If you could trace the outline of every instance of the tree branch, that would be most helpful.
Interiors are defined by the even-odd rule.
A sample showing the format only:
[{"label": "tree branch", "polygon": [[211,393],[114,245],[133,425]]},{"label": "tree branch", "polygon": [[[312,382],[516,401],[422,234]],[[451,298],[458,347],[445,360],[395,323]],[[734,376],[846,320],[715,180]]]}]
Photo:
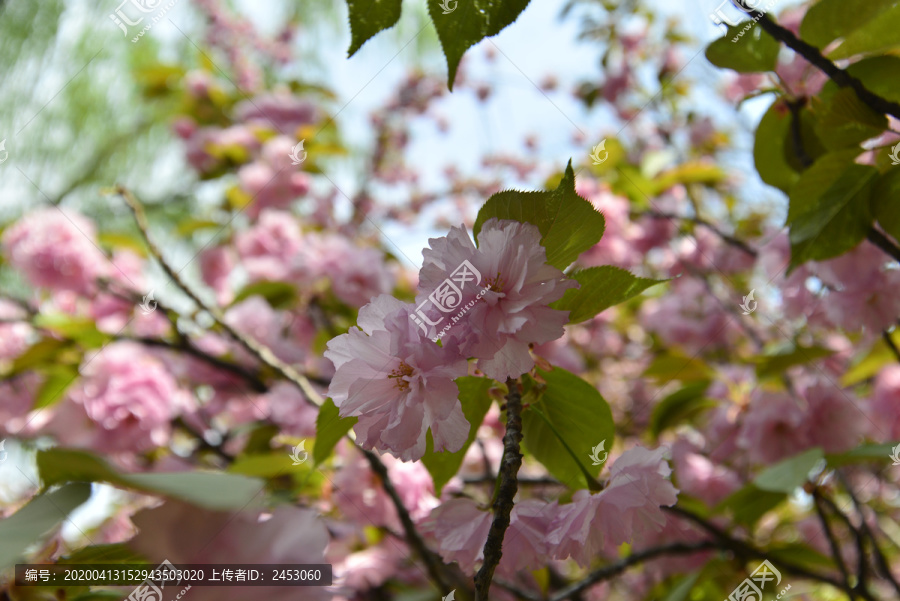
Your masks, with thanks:
[{"label": "tree branch", "polygon": [[691,217],[660,211],[647,210],[631,214],[634,217],[644,216],[657,219],[665,219],[686,221],[707,228],[718,236],[725,242],[754,257],[758,256],[758,251],[750,246],[745,242],[731,235],[724,232],[710,222],[698,216]]},{"label": "tree branch", "polygon": [[891,115],[900,120],[900,104],[888,100],[868,90],[861,81],[850,75],[831,61],[823,56],[817,48],[795,36],[790,30],[774,22],[766,15],[752,9],[749,13],[767,33],[793,50],[826,74],[840,87],[848,87],[854,90],[860,99],[878,113]]},{"label": "tree branch", "polygon": [[443,591],[447,591],[448,587],[441,570],[442,562],[427,546],[424,540],[416,529],[411,517],[389,477],[387,469],[376,453],[365,449],[360,449],[368,461],[372,470],[379,478],[385,491],[391,499],[396,509],[405,533],[407,541],[412,549],[417,553],[427,569],[429,576]]},{"label": "tree branch", "polygon": [[272,351],[252,338],[242,334],[225,322],[224,316],[219,308],[206,304],[183,280],[179,274],[168,263],[149,235],[149,225],[141,205],[131,192],[122,186],[117,186],[117,193],[124,199],[134,215],[135,219],[150,252],[173,282],[201,309],[209,313],[220,327],[234,340],[259,361],[275,370],[279,375],[295,384],[311,404],[320,407],[324,401],[306,377],[301,374],[275,356]]},{"label": "tree branch", "polygon": [[506,381],[509,391],[507,398],[507,417],[506,432],[504,436],[504,453],[499,472],[499,483],[493,505],[494,516],[484,547],[484,562],[475,576],[476,601],[488,601],[488,595],[494,572],[502,556],[502,545],[505,533],[510,523],[510,517],[518,487],[517,475],[522,463],[522,456],[520,452],[520,443],[522,438],[521,397],[516,380],[511,378]]},{"label": "tree branch", "polygon": [[569,586],[557,592],[549,598],[549,601],[561,601],[568,599],[595,584],[602,581],[607,580],[623,572],[630,567],[663,555],[678,554],[689,554],[701,551],[715,549],[719,546],[713,541],[702,541],[693,543],[675,543],[633,552],[629,556],[618,561],[595,570],[582,580]]},{"label": "tree branch", "polygon": [[836,474],[838,478],[850,497],[856,510],[860,517],[860,528],[869,538],[872,544],[873,553],[877,564],[882,573],[882,577],[889,581],[900,597],[900,584],[893,575],[889,564],[878,544],[876,537],[866,521],[866,517],[861,504],[841,471],[836,470]]},{"label": "tree branch", "polygon": [[897,261],[900,261],[900,248],[895,244],[877,228],[871,227],[867,234],[867,239],[876,246]]},{"label": "tree branch", "polygon": [[840,547],[831,528],[822,504],[821,494],[817,489],[813,489],[813,495],[814,505],[821,525],[828,541],[835,563],[843,579],[842,587],[851,601],[855,599],[854,591],[849,582],[849,572],[842,556]]},{"label": "tree branch", "polygon": [[[748,558],[765,559],[768,553],[759,549],[748,543],[732,537],[728,533],[697,515],[676,505],[671,507],[662,506],[662,510],[675,514],[696,524],[720,541],[720,546],[729,550],[740,556]],[[839,589],[843,588],[842,582],[828,575],[819,573],[808,569],[800,565],[780,559],[779,566],[796,575],[821,582],[827,583]]]}]

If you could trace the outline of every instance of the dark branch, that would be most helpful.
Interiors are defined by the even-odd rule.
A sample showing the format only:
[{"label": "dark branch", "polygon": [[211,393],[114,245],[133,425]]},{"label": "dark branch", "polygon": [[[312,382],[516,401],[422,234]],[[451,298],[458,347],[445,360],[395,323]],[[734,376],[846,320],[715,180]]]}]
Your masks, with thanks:
[{"label": "dark branch", "polygon": [[499,483],[493,504],[494,517],[484,547],[484,563],[475,576],[476,601],[488,601],[488,595],[494,572],[502,557],[502,545],[505,533],[510,523],[510,517],[518,487],[517,475],[522,463],[522,456],[520,452],[520,443],[522,438],[521,397],[516,380],[510,379],[506,382],[509,390],[507,397],[507,417],[506,432],[504,436],[504,453],[500,468]]},{"label": "dark branch", "polygon": [[751,10],[749,14],[756,19],[764,31],[796,52],[827,75],[840,87],[848,87],[854,90],[860,99],[878,113],[891,115],[900,120],[900,104],[888,100],[868,90],[861,81],[855,78],[823,56],[817,48],[798,38],[789,30],[771,20],[767,15]]}]

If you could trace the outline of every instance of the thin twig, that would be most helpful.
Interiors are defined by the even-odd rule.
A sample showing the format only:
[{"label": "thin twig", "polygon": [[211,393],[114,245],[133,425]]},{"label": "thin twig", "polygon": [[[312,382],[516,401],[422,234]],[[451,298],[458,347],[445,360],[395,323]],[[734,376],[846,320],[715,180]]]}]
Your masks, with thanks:
[{"label": "thin twig", "polygon": [[842,587],[850,600],[853,601],[855,598],[854,592],[849,580],[849,573],[845,562],[842,555],[840,546],[828,521],[821,498],[821,494],[816,488],[813,492],[813,498],[815,507],[819,520],[827,539],[836,565],[843,579]]},{"label": "thin twig", "polygon": [[873,227],[868,230],[866,238],[872,243],[895,260],[900,261],[900,248],[879,230]]},{"label": "thin twig", "polygon": [[[676,505],[671,507],[662,506],[662,510],[675,514],[696,524],[719,540],[722,547],[730,550],[736,554],[748,558],[764,559],[768,556],[766,552],[748,543],[732,537],[728,533],[701,517]],[[798,564],[779,559],[779,566],[792,573],[809,579],[830,584],[839,589],[843,588],[842,582],[828,575],[810,570]]]},{"label": "thin twig", "polygon": [[737,248],[749,255],[755,257],[758,255],[758,251],[743,241],[731,235],[726,233],[710,222],[700,217],[694,216],[686,216],[660,211],[649,210],[633,213],[632,217],[639,217],[644,216],[656,219],[665,219],[686,221],[706,228],[715,234],[728,244]]},{"label": "thin twig", "polygon": [[258,360],[275,370],[279,375],[295,384],[311,404],[320,408],[324,401],[306,377],[301,374],[275,356],[270,349],[255,340],[237,331],[225,321],[224,316],[219,308],[207,304],[184,282],[180,275],[168,263],[149,235],[149,225],[141,205],[132,193],[122,186],[117,186],[117,192],[126,202],[133,213],[138,226],[151,253],[172,281],[201,309],[209,313],[220,327],[234,340]]},{"label": "thin twig", "polygon": [[494,501],[492,505],[494,516],[483,551],[484,560],[482,565],[475,576],[476,601],[488,601],[488,595],[494,572],[502,556],[502,545],[505,534],[510,522],[510,517],[518,487],[517,475],[522,463],[520,444],[522,438],[521,397],[517,382],[510,378],[507,382],[509,393],[507,397],[507,417],[506,432],[504,436],[504,453],[499,472],[499,481]]},{"label": "thin twig", "polygon": [[839,480],[844,487],[851,499],[856,510],[860,517],[860,528],[870,539],[874,556],[883,578],[888,579],[900,598],[900,584],[894,576],[892,572],[889,564],[881,550],[875,535],[869,526],[862,505],[859,501],[842,472],[837,469],[835,472]]},{"label": "thin twig", "polygon": [[861,589],[867,592],[867,586],[869,571],[864,533],[861,528],[857,528],[850,519],[836,504],[833,500],[822,493],[821,499],[828,507],[834,515],[836,515],[854,535],[857,548],[857,580],[856,589]]},{"label": "thin twig", "polygon": [[602,581],[607,580],[623,572],[630,567],[663,555],[676,555],[696,553],[700,551],[717,549],[718,545],[715,541],[702,541],[691,543],[675,543],[633,552],[628,556],[618,561],[602,567],[595,570],[583,579],[557,592],[549,598],[549,601],[561,601],[568,599],[595,584]]},{"label": "thin twig", "polygon": [[441,571],[442,561],[427,546],[424,540],[418,532],[396,489],[390,480],[387,468],[377,455],[369,450],[361,449],[375,475],[379,478],[385,491],[394,503],[409,544],[425,565],[430,578],[443,590],[448,590],[447,584]]}]

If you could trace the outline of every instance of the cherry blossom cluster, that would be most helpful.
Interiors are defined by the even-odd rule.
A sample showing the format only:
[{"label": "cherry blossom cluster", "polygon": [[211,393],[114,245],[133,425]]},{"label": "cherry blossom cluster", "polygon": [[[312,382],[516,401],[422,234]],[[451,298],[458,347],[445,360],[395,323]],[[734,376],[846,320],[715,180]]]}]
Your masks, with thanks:
[{"label": "cherry blossom cluster", "polygon": [[[431,428],[435,450],[459,451],[467,438],[470,426],[463,414],[454,380],[468,373],[467,359],[474,358],[477,366],[486,376],[502,382],[519,376],[535,367],[528,345],[546,343],[561,337],[569,313],[548,307],[577,283],[566,278],[560,270],[546,263],[546,251],[540,244],[541,234],[533,224],[493,218],[483,224],[476,246],[462,227],[453,228],[448,236],[431,239],[419,277],[419,293],[415,303],[406,303],[387,295],[379,296],[359,311],[359,326],[329,342],[325,355],[334,363],[336,371],[328,392],[343,416],[359,416],[355,429],[363,448],[388,450],[403,460],[421,459],[425,451],[427,430]],[[454,323],[436,345],[436,329],[452,318]],[[468,309],[460,319],[446,314],[459,306]],[[460,274],[458,287],[450,277],[455,273]]]}]

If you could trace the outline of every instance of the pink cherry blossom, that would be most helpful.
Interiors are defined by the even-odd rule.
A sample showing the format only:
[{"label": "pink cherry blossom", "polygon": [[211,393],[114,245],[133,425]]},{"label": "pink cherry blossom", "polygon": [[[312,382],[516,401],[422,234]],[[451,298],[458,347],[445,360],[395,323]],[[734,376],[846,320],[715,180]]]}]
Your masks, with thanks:
[{"label": "pink cherry blossom", "polygon": [[797,402],[786,393],[764,392],[758,390],[752,395],[749,407],[743,418],[737,441],[738,446],[746,452],[752,462],[759,464],[771,464],[795,454],[811,446],[808,434],[804,426],[807,415]]},{"label": "pink cherry blossom", "polygon": [[97,278],[108,274],[110,266],[108,261],[96,245],[96,232],[93,223],[79,214],[55,207],[36,210],[26,215],[4,232],[1,238],[3,250],[10,264],[25,275],[32,285],[58,291],[67,290],[87,295],[93,290]]},{"label": "pink cherry blossom", "polygon": [[620,456],[610,469],[611,477],[605,489],[595,496],[584,490],[576,492],[571,503],[560,507],[548,538],[553,548],[554,557],[561,559],[571,556],[578,564],[586,567],[594,556],[613,552],[617,546],[625,542],[641,541],[643,537],[661,529],[667,520],[659,507],[676,504],[678,491],[668,479],[672,471],[664,459],[665,447],[650,451],[641,447],[634,447]]},{"label": "pink cherry blossom", "polygon": [[[249,336],[268,347],[279,358],[289,363],[296,363],[302,361],[306,355],[306,349],[299,342],[288,336],[288,329],[291,324],[292,318],[286,312],[273,309],[265,299],[258,295],[254,295],[229,308],[225,315],[225,322],[240,332]],[[250,361],[249,353],[235,344],[235,352],[245,361]]]},{"label": "pink cherry blossom", "polygon": [[258,95],[251,100],[245,100],[238,104],[235,110],[235,114],[238,120],[272,129],[286,136],[294,136],[300,126],[311,124],[317,120],[319,111],[317,107],[307,100],[286,92],[275,93]]},{"label": "pink cherry blossom", "polygon": [[0,299],[0,363],[14,359],[27,349],[34,335],[34,331],[29,323],[26,311],[8,300]]},{"label": "pink cherry blossom", "polygon": [[339,300],[353,307],[360,307],[372,300],[373,297],[391,292],[396,277],[384,266],[384,254],[377,249],[358,246],[342,235],[314,233],[307,236],[300,255],[297,260],[296,271],[301,282],[313,282],[324,279],[330,282],[332,290]]},{"label": "pink cherry blossom", "polygon": [[[562,297],[566,290],[577,286],[577,282],[565,279],[562,272],[546,263],[546,252],[540,244],[541,235],[537,227],[531,224],[493,218],[484,223],[478,236],[479,248],[475,247],[463,227],[454,227],[448,236],[429,240],[430,248],[423,250],[424,263],[420,273],[420,293],[416,301],[420,307],[465,260],[483,277],[480,286],[471,281],[461,289],[461,297],[455,307],[473,306],[450,331],[451,336],[461,342],[463,354],[479,358],[478,365],[487,376],[502,381],[510,377],[517,377],[531,369],[535,364],[529,353],[529,344],[538,344],[561,338],[569,312],[553,310],[547,306]],[[433,307],[430,314],[437,314]]]},{"label": "pink cherry blossom", "polygon": [[872,433],[878,440],[886,442],[900,439],[900,365],[892,364],[882,368],[875,379],[871,397],[870,405],[872,412],[872,420],[876,424],[871,426]]},{"label": "pink cherry blossom", "polygon": [[232,272],[236,264],[235,253],[231,247],[225,246],[220,246],[206,249],[202,251],[199,257],[200,270],[203,281],[215,291],[217,302],[222,305],[226,305],[232,301],[234,296],[229,281]]},{"label": "pink cherry blossom", "polygon": [[74,401],[79,404],[98,430],[94,443],[95,448],[112,451],[123,450],[139,451],[166,444],[170,420],[189,407],[191,402],[188,393],[180,388],[162,362],[135,343],[116,342],[107,346],[87,361],[82,370],[83,378],[70,393]]},{"label": "pink cherry blossom", "polygon": [[[334,489],[333,496],[335,503],[344,515],[361,525],[385,526],[400,532],[401,524],[394,505],[370,468],[368,461],[355,450],[347,451],[342,449],[346,462],[337,473],[332,482]],[[421,462],[400,462],[388,454],[380,458],[387,468],[389,476],[411,517],[416,521],[426,518],[438,502],[434,495],[433,483],[430,474]]]},{"label": "pink cherry blossom", "polygon": [[825,378],[821,378],[803,390],[803,395],[808,404],[805,428],[811,445],[822,447],[828,453],[838,453],[847,451],[861,444],[863,435],[875,421],[868,417],[850,392],[843,390]]},{"label": "pink cherry blossom", "polygon": [[316,421],[318,414],[318,409],[307,401],[295,385],[285,382],[278,382],[261,398],[268,406],[271,418],[281,429],[286,434],[299,437],[314,437],[316,433]]},{"label": "pink cherry blossom", "polygon": [[673,461],[678,484],[681,491],[686,494],[698,498],[709,506],[714,506],[736,490],[741,484],[737,474],[728,468],[717,464],[698,452],[687,441],[679,440],[673,447]]},{"label": "pink cherry blossom", "polygon": [[421,531],[434,542],[437,550],[446,563],[456,562],[465,574],[474,574],[476,564],[484,559],[483,548],[489,532],[492,516],[490,512],[480,509],[473,500],[466,498],[456,498],[443,503],[431,513],[430,517],[420,524]]},{"label": "pink cherry blossom", "polygon": [[355,327],[328,343],[325,355],[335,364],[336,372],[328,391],[343,416],[358,416],[360,421],[353,427],[363,448],[386,450],[405,461],[421,458],[425,451],[426,430],[431,429],[435,450],[458,451],[466,441],[470,427],[462,412],[454,379],[467,374],[467,364],[452,341],[441,347],[422,337],[417,327],[408,319],[413,308],[387,295],[381,295],[360,310],[358,320],[362,329]]},{"label": "pink cherry blossom", "polygon": [[242,264],[247,271],[251,281],[264,280],[274,281],[287,280],[292,268],[292,262],[302,246],[302,239],[298,223],[290,213],[265,208],[260,214],[258,222],[252,227],[238,234],[235,243]]}]

